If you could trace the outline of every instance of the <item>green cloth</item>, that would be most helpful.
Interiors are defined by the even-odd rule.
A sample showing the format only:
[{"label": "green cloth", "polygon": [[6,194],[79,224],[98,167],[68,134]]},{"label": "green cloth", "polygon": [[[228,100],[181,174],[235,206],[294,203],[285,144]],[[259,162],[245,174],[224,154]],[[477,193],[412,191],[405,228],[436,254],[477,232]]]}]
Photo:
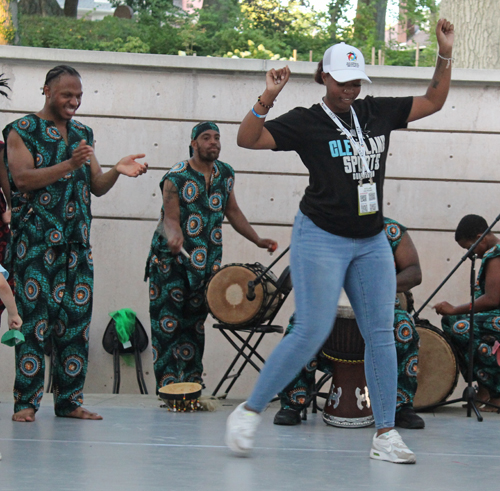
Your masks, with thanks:
[{"label": "green cloth", "polygon": [[126,308],[109,313],[115,322],[115,326],[118,338],[121,344],[125,345],[129,342],[132,334],[134,333],[136,321],[136,314],[133,310]]},{"label": "green cloth", "polygon": [[25,342],[25,338],[21,331],[15,330],[10,330],[3,334],[0,342],[8,346],[15,346],[18,344]]}]

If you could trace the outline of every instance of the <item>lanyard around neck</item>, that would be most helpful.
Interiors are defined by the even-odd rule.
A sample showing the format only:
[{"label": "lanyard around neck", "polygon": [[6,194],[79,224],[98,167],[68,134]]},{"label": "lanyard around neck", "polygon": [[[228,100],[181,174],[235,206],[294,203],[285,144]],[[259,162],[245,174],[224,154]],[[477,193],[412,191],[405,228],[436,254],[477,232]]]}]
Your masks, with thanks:
[{"label": "lanyard around neck", "polygon": [[360,125],[356,114],[352,106],[350,108],[353,118],[357,136],[359,141],[356,141],[350,131],[348,131],[337,116],[330,109],[322,99],[321,101],[321,106],[326,113],[332,120],[346,137],[349,139],[351,146],[355,148],[361,159],[364,171],[369,175],[370,171],[366,159],[366,151],[362,133]]}]

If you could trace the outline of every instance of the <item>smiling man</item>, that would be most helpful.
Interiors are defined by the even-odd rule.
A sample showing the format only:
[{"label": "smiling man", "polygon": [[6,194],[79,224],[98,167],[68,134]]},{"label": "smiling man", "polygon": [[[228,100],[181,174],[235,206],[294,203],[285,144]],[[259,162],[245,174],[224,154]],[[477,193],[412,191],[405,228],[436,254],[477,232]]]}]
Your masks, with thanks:
[{"label": "smiling man", "polygon": [[[204,298],[204,288],[210,277],[220,269],[222,256],[222,221],[225,216],[236,231],[258,246],[273,251],[278,244],[270,239],[261,239],[249,223],[236,202],[234,191],[234,171],[231,166],[218,160],[221,148],[219,127],[213,122],[204,122],[196,125],[191,131],[190,159],[176,164],[165,174],[160,183],[163,196],[163,204],[158,227],[153,237],[146,268],[146,276],[150,282],[150,310],[154,367],[158,390],[162,387],[171,383],[188,382],[202,383],[203,377],[204,323],[208,313]],[[181,254],[181,247],[187,252],[188,258]]]},{"label": "smiling man", "polygon": [[83,91],[80,75],[70,66],[60,65],[47,72],[43,90],[45,101],[43,109],[35,114],[30,114],[7,125],[3,132],[6,143],[5,159],[11,190],[12,207],[10,256],[16,285],[16,300],[19,312],[24,321],[22,329],[26,341],[16,347],[16,377],[14,391],[15,402],[13,421],[32,422],[39,407],[44,387],[44,345],[50,339],[57,360],[53,372],[54,402],[56,416],[86,419],[103,419],[99,416],[83,408],[83,393],[88,357],[88,333],[91,319],[93,288],[93,263],[89,237],[91,221],[90,194],[101,196],[111,189],[121,173],[134,178],[147,171],[147,165],[137,162],[144,154],[131,155],[123,158],[105,174],[94,156],[94,139],[92,129],[72,119],[81,103]]}]

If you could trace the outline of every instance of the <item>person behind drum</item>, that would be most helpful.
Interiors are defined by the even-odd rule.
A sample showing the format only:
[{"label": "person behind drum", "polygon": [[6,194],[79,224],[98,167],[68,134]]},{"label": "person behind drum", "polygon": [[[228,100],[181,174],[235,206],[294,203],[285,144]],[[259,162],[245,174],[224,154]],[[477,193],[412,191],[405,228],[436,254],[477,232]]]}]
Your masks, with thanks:
[{"label": "person behind drum", "polygon": [[267,361],[249,399],[236,408],[227,420],[226,443],[235,453],[246,455],[251,451],[261,413],[275,394],[282,390],[324,343],[333,325],[342,286],[347,294],[366,344],[365,363],[367,381],[377,431],[373,439],[370,458],[400,463],[413,463],[417,460],[394,428],[397,386],[397,364],[392,324],[396,283],[393,256],[383,230],[383,185],[390,132],[442,109],[447,96],[451,77],[451,56],[454,34],[453,25],[441,18],[436,29],[439,52],[434,76],[424,96],[391,98],[381,97],[357,100],[363,80],[370,82],[364,71],[364,57],[358,49],[341,42],[327,49],[314,79],[327,87],[325,97],[309,109],[298,107],[265,124],[264,120],[290,76],[290,68],[272,69],[266,73],[266,89],[241,123],[237,143],[246,148],[296,151],[309,171],[309,182],[294,223],[291,244],[291,272],[295,295],[296,328],[279,343]]},{"label": "person behind drum", "polygon": [[[476,283],[474,294],[474,357],[473,376],[478,385],[476,400],[488,402],[500,406],[500,354],[497,350],[500,342],[500,240],[490,231],[481,241],[475,249],[475,254],[482,259]],[[459,364],[463,377],[467,379],[469,331],[469,317],[471,304],[467,303],[455,306],[444,301],[433,306],[437,313],[443,315],[442,322],[442,328],[450,336],[452,343],[457,350]],[[482,216],[470,214],[463,217],[457,227],[455,234],[455,240],[463,248],[468,250],[479,238],[489,226]],[[486,412],[496,412],[497,408],[486,406],[480,409]]]},{"label": "person behind drum", "polygon": [[[413,402],[417,387],[417,373],[419,336],[412,318],[408,311],[403,308],[397,295],[394,309],[394,335],[396,347],[398,371],[397,398],[395,425],[401,427],[411,429],[420,429],[425,427],[425,421],[416,414],[413,408]],[[314,386],[317,369],[326,373],[331,373],[331,362],[323,356],[316,356],[308,362],[295,378],[280,394],[281,409],[275,415],[274,424],[281,425],[297,425],[301,423],[300,411],[308,405],[311,391]],[[393,253],[396,270],[397,292],[402,294],[421,283],[422,275],[417,251],[409,234],[404,226],[392,219],[385,217],[384,222],[384,229]],[[286,334],[290,334],[294,324],[292,315]]]},{"label": "person behind drum", "polygon": [[146,267],[145,279],[149,277],[153,360],[157,391],[167,384],[185,382],[202,383],[203,368],[202,359],[204,348],[204,325],[208,312],[204,299],[205,286],[211,275],[220,269],[222,257],[222,221],[225,216],[236,231],[259,247],[274,251],[278,245],[275,240],[260,237],[250,224],[237,204],[234,189],[235,174],[231,166],[218,160],[221,148],[219,127],[213,122],[201,122],[192,129],[190,151],[191,158],[176,164],[163,177],[160,183],[163,196],[163,202],[159,224],[153,236]]}]

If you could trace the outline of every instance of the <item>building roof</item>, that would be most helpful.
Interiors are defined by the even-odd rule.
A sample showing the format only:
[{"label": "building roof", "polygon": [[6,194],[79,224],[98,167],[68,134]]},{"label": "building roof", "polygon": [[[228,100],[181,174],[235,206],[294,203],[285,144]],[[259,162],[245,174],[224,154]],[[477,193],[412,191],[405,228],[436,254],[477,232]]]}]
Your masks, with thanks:
[{"label": "building roof", "polygon": [[[95,9],[98,10],[103,10],[110,11],[114,10],[113,6],[108,2],[104,1],[86,0],[79,0],[78,5],[78,9],[91,10]],[[57,0],[61,8],[64,8],[64,0]]]}]

